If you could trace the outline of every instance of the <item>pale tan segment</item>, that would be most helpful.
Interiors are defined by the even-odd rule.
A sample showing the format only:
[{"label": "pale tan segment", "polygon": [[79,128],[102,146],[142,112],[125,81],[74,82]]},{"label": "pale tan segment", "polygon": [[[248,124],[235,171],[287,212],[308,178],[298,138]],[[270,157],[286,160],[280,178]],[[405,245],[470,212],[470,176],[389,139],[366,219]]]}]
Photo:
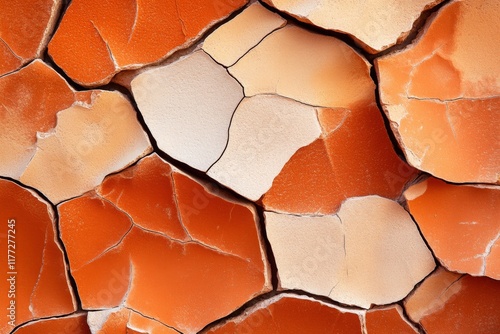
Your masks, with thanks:
[{"label": "pale tan segment", "polygon": [[246,96],[252,96],[258,94],[276,94],[296,100],[311,105],[329,107],[342,107],[347,108],[354,103],[361,101],[372,100],[375,86],[370,77],[365,74],[370,66],[368,62],[346,44],[335,38],[313,33],[292,25],[288,25],[283,28],[273,32],[228,70],[244,87]]},{"label": "pale tan segment", "polygon": [[371,1],[355,0],[347,1],[337,0],[263,0],[280,10],[288,13],[302,21],[313,24],[319,27],[348,34],[354,38],[364,49],[371,53],[376,53],[384,50],[398,43],[408,35],[414,23],[425,9],[431,8],[444,0],[414,0],[410,1],[384,0]]},{"label": "pale tan segment", "polygon": [[434,269],[435,265],[432,255],[407,212],[394,201],[375,196],[346,199],[336,216],[302,217],[272,213],[266,213],[266,229],[276,260],[281,289],[299,289],[326,296],[341,303],[367,308],[371,305],[381,305],[395,302],[405,297],[413,288],[420,281]]},{"label": "pale tan segment", "polygon": [[233,114],[238,104],[243,97],[243,90],[236,80],[229,75],[225,69],[214,61],[204,51],[198,51],[174,63],[148,71],[137,76],[132,82],[132,91],[137,102],[139,108],[160,149],[172,157],[202,171],[206,171],[220,156],[226,146],[229,126]]},{"label": "pale tan segment", "polygon": [[208,175],[251,200],[257,200],[271,187],[273,180],[279,173],[284,165],[299,148],[309,144],[322,133],[317,118],[315,108],[280,96],[272,95],[258,95],[243,100],[236,111],[231,123],[228,145],[221,157],[208,171]]},{"label": "pale tan segment", "polygon": [[122,169],[133,163],[152,150],[147,136],[137,120],[136,113],[129,101],[119,92],[94,91],[91,104],[77,103],[67,109],[60,111],[57,115],[57,126],[49,132],[38,134],[37,145],[37,150],[20,179],[23,183],[35,187],[47,196],[54,203],[79,195],[91,189],[101,183],[104,177],[108,174]]},{"label": "pale tan segment", "polygon": [[232,20],[218,28],[206,38],[203,44],[203,50],[209,54],[218,62],[225,66],[231,66],[247,52],[261,41],[268,34],[286,24],[286,20],[265,8],[256,1]]}]

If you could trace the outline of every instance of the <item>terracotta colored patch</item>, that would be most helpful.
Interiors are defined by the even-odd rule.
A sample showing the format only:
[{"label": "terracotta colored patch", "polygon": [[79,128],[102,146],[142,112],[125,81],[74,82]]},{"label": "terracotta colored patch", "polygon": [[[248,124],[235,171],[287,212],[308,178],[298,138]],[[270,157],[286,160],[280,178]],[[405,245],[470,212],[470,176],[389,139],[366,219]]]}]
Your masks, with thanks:
[{"label": "terracotta colored patch", "polygon": [[320,138],[309,145],[300,149],[293,155],[273,182],[272,186],[262,199],[266,209],[274,211],[307,214],[331,214],[337,212],[342,202],[349,197],[363,196],[375,194],[394,199],[398,198],[407,182],[415,177],[417,171],[406,164],[395,153],[376,105],[373,103],[366,106],[356,106],[350,109],[319,109],[318,116],[323,132]]},{"label": "terracotta colored patch", "polygon": [[367,311],[365,316],[366,328],[366,334],[384,334],[388,333],[409,334],[414,334],[419,332],[404,318],[402,308],[398,305],[382,309],[375,309]]},{"label": "terracotta colored patch", "polygon": [[500,36],[491,32],[500,30],[500,22],[497,18],[498,2],[493,0],[453,1],[441,9],[423,29],[419,39],[405,49],[376,59],[375,63],[379,77],[381,101],[390,120],[393,130],[401,145],[410,164],[437,177],[453,182],[498,183],[500,174],[500,139],[498,129],[500,125],[500,78],[500,69],[497,59]]},{"label": "terracotta colored patch", "polygon": [[348,34],[367,51],[371,53],[376,53],[386,49],[403,40],[409,33],[414,23],[425,9],[431,8],[444,0],[416,0],[400,2],[392,0],[366,1],[316,0],[311,1],[291,0],[263,0],[267,3],[282,11],[287,12],[303,22],[310,23],[323,28]]},{"label": "terracotta colored patch", "polygon": [[13,334],[35,334],[48,333],[81,334],[92,334],[87,324],[87,315],[81,313],[65,317],[44,319],[42,320],[38,320],[22,326],[13,332]]},{"label": "terracotta colored patch", "polygon": [[102,2],[97,0],[73,0],[69,6],[59,27],[49,45],[49,53],[56,63],[75,81],[86,86],[94,86],[108,83],[114,74],[124,69],[137,68],[147,64],[157,62],[167,57],[177,50],[188,46],[207,29],[245,4],[245,0],[228,1],[224,0],[206,0],[186,1],[167,0],[155,1],[115,0]]},{"label": "terracotta colored patch", "polygon": [[124,308],[92,312],[89,312],[88,317],[89,326],[93,334],[124,333],[128,334],[135,333],[162,334],[178,334],[179,332],[152,319],[147,318],[132,310]]},{"label": "terracotta colored patch", "polygon": [[24,188],[11,181],[0,179],[0,202],[2,206],[0,213],[0,218],[2,222],[1,233],[1,248],[5,251],[4,268],[4,277],[0,282],[0,289],[4,292],[0,296],[0,304],[5,313],[0,324],[0,332],[7,333],[15,327],[27,321],[45,317],[67,314],[76,311],[76,304],[70,284],[62,250],[56,237],[54,213],[50,205],[32,191]]},{"label": "terracotta colored patch", "polygon": [[320,302],[311,298],[289,294],[282,294],[267,300],[262,301],[247,311],[241,316],[229,320],[203,333],[212,334],[237,334],[250,333],[273,334],[294,334],[305,333],[318,334],[322,333],[341,334],[361,334],[361,324],[359,315],[338,307]]},{"label": "terracotta colored patch", "polygon": [[434,334],[464,334],[469,333],[488,334],[497,333],[500,326],[500,316],[498,312],[500,305],[500,282],[486,277],[474,277],[467,275],[448,274],[445,270],[439,270],[424,281],[405,302],[405,307],[410,317],[419,322],[427,333]]},{"label": "terracotta colored patch", "polygon": [[31,0],[29,1],[0,1],[0,76],[18,69],[23,65],[36,58],[40,57],[42,54],[58,18],[63,0]]},{"label": "terracotta colored patch", "polygon": [[427,241],[442,264],[450,270],[458,271],[475,275],[485,275],[500,280],[500,261],[498,256],[500,251],[500,188],[463,185],[452,185],[432,177],[409,188],[405,193],[410,211]]},{"label": "terracotta colored patch", "polygon": [[71,106],[75,99],[74,93],[70,86],[52,69],[40,60],[36,60],[19,71],[0,78],[0,120],[2,127],[0,134],[0,175],[18,179],[36,152],[37,132],[48,132],[56,126],[56,113]]},{"label": "terracotta colored patch", "polygon": [[[90,193],[59,205],[61,236],[65,244],[84,309],[98,309],[124,306],[178,330],[189,333],[196,332],[209,323],[228,314],[255,296],[270,289],[270,274],[256,222],[256,213],[251,205],[233,200],[221,193],[216,193],[162,161],[158,156],[152,155],[141,160],[135,167],[105,179],[101,187]],[[81,234],[92,236],[100,233],[98,246],[90,254],[79,251],[87,245]],[[158,222],[149,219],[138,209],[146,207],[149,203],[155,212],[162,213],[164,227]]]}]

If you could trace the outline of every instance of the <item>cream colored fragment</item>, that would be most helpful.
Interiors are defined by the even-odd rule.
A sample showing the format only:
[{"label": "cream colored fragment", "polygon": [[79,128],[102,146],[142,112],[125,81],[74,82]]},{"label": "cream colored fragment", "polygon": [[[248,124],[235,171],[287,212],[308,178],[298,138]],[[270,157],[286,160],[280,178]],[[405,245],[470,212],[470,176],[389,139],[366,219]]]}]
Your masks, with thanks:
[{"label": "cream colored fragment", "polygon": [[270,95],[259,95],[243,100],[234,114],[230,129],[228,145],[221,157],[208,171],[209,176],[251,200],[258,200],[271,186],[274,179],[280,172],[284,165],[298,149],[309,144],[320,136],[321,129],[317,119],[315,108],[280,96]]},{"label": "cream colored fragment", "polygon": [[381,305],[392,303],[402,299],[412,290],[414,286],[434,269],[435,263],[431,253],[420,235],[416,226],[407,212],[395,202],[378,196],[349,198],[344,202],[337,216],[309,217],[298,217],[289,215],[266,213],[266,229],[276,260],[281,289],[299,289],[329,297],[339,302],[368,309],[372,304]]},{"label": "cream colored fragment", "polygon": [[[265,218],[267,235],[272,247],[278,270],[280,289],[303,289],[307,286],[307,291],[315,294],[328,296],[332,288],[332,281],[346,270],[345,261],[341,260],[345,257],[343,229],[338,216],[304,217],[269,212],[265,212]],[[333,259],[340,259],[334,262]]]},{"label": "cream colored fragment", "polygon": [[257,2],[250,6],[232,20],[218,28],[206,38],[203,44],[203,50],[209,54],[218,62],[225,66],[231,66],[248,51],[256,45],[268,34],[286,24],[286,20],[265,8]]},{"label": "cream colored fragment", "polygon": [[244,86],[246,96],[252,96],[258,94],[276,94],[291,98],[304,103],[317,106],[330,107],[349,108],[354,103],[361,101],[373,100],[375,86],[369,75],[370,64],[345,43],[335,38],[313,33],[292,25],[288,25],[272,33],[243,57],[233,66],[229,68],[229,72]]},{"label": "cream colored fragment", "polygon": [[323,28],[346,33],[358,40],[365,49],[372,53],[377,53],[395,44],[408,35],[414,23],[425,9],[430,8],[444,0],[414,0],[410,1],[386,0],[371,1],[357,0],[352,1],[332,0],[316,0],[312,1],[298,0],[264,0],[269,4],[302,20]]},{"label": "cream colored fragment", "polygon": [[132,91],[145,121],[156,140],[159,147],[172,157],[202,171],[206,171],[221,155],[226,145],[229,125],[233,114],[238,104],[243,98],[242,87],[227,72],[224,68],[216,63],[204,51],[198,51],[174,63],[145,72],[137,76],[132,82]]},{"label": "cream colored fragment", "polygon": [[404,302],[404,306],[409,317],[413,321],[417,323],[423,318],[428,315],[438,311],[444,307],[448,299],[460,291],[461,287],[460,278],[464,275],[448,271],[442,267],[439,267],[436,271],[425,280],[414,292],[408,296]]},{"label": "cream colored fragment", "polygon": [[54,203],[79,195],[97,186],[107,174],[123,169],[133,163],[152,150],[147,136],[137,120],[136,113],[129,101],[119,92],[96,91],[92,106],[88,108],[76,104],[65,110],[61,111],[57,114],[57,127],[48,134],[38,134],[36,153],[19,179],[24,183],[41,191]]}]

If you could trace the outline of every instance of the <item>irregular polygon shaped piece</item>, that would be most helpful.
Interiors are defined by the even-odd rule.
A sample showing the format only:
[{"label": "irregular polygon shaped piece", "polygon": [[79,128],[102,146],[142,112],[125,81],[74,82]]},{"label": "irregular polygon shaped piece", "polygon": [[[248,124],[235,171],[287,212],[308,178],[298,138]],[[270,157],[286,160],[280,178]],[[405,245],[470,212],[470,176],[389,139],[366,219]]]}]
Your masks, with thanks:
[{"label": "irregular polygon shaped piece", "polygon": [[447,269],[475,275],[484,275],[500,280],[500,187],[493,186],[453,185],[432,177],[409,188],[405,193],[410,212],[415,219],[429,245],[438,259]]},{"label": "irregular polygon shaped piece", "polygon": [[487,334],[497,333],[500,326],[500,315],[498,311],[500,307],[500,282],[486,277],[474,277],[467,275],[460,275],[449,273],[444,270],[438,270],[426,279],[405,301],[405,307],[409,316],[420,323],[426,333],[431,334],[464,334],[468,333]]},{"label": "irregular polygon shaped piece", "polygon": [[247,52],[261,41],[268,34],[286,24],[286,20],[265,8],[257,2],[248,7],[240,14],[230,21],[218,28],[206,38],[203,44],[203,50],[212,56],[216,61],[225,66],[231,66]]},{"label": "irregular polygon shaped piece", "polygon": [[2,206],[0,217],[2,223],[0,245],[5,251],[5,276],[0,282],[0,288],[5,292],[1,294],[0,303],[5,314],[0,322],[0,333],[8,333],[15,327],[28,321],[44,317],[59,316],[76,311],[76,303],[69,279],[62,249],[57,239],[54,213],[51,206],[33,191],[24,188],[11,181],[0,179],[0,202]]},{"label": "irregular polygon shaped piece", "polygon": [[307,146],[300,148],[285,165],[262,200],[266,210],[288,213],[307,214],[334,214],[346,198],[359,196],[378,195],[393,199],[398,199],[407,183],[416,177],[416,170],[408,165],[398,157],[387,134],[382,117],[375,103],[355,106],[348,109],[340,108],[318,109],[318,117],[322,130],[322,136]]},{"label": "irregular polygon shaped piece", "polygon": [[[195,333],[209,323],[230,313],[254,297],[271,289],[270,272],[259,230],[255,209],[252,205],[233,199],[216,189],[212,190],[169,165],[155,154],[140,160],[137,165],[116,175],[106,178],[101,187],[80,197],[59,204],[61,237],[66,247],[73,276],[77,284],[84,309],[103,309],[123,306],[185,333]],[[138,214],[138,210],[151,201],[165,210],[176,210],[166,217],[163,223],[174,227],[160,229],[155,222],[147,223],[148,217]],[[147,188],[155,179],[158,187],[169,187],[175,199],[175,208],[169,202],[154,198],[152,190]],[[102,233],[101,240],[88,255],[80,251],[82,247],[90,247],[83,235],[91,237]],[[143,185],[126,179],[134,179],[151,181]],[[180,223],[185,235],[180,237],[177,227]],[[162,198],[165,193],[160,191],[155,195]],[[116,192],[111,190],[116,184]],[[121,191],[123,196],[115,195]],[[78,267],[72,265],[84,263]],[[136,218],[142,222],[135,223]],[[100,213],[96,214],[97,206]]]},{"label": "irregular polygon shaped piece", "polygon": [[216,63],[204,51],[198,51],[174,63],[148,71],[137,76],[132,82],[132,91],[145,121],[156,140],[159,148],[174,158],[200,170],[205,171],[220,157],[227,143],[228,131],[232,115],[243,97],[242,88],[235,79],[230,76],[224,68]]},{"label": "irregular polygon shaped piece", "polygon": [[337,334],[359,334],[363,333],[361,329],[361,314],[355,313],[345,309],[313,299],[309,297],[290,294],[280,294],[269,299],[261,301],[254,306],[247,310],[240,316],[231,318],[212,328],[203,332],[206,334],[236,334],[251,333],[274,334],[296,334],[305,333],[318,334],[322,333]]},{"label": "irregular polygon shaped piece", "polygon": [[282,11],[287,12],[303,22],[314,24],[319,27],[348,34],[367,51],[371,53],[376,53],[384,50],[403,40],[410,32],[415,22],[424,10],[431,8],[444,0],[417,0],[401,2],[396,0],[370,1],[357,0],[348,2],[340,0],[263,0],[267,3]]},{"label": "irregular polygon shaped piece", "polygon": [[147,136],[138,122],[136,112],[128,100],[120,92],[98,91],[93,91],[91,104],[78,103],[62,111],[57,114],[57,125],[50,133],[38,133],[37,150],[20,179],[24,183],[34,187],[42,192],[54,203],[79,195],[100,184],[106,175],[126,167],[152,150]]},{"label": "irregular polygon shaped piece", "polygon": [[57,21],[62,4],[62,0],[33,0],[31,1],[0,1],[0,76],[16,70],[33,59],[41,56]]},{"label": "irregular polygon shaped piece", "polygon": [[56,63],[74,80],[83,86],[95,86],[108,83],[114,74],[124,69],[136,68],[165,59],[177,50],[191,45],[207,29],[245,4],[246,0],[223,1],[219,0],[196,0],[192,1],[166,0],[127,1],[119,0],[102,1],[96,0],[74,0],[70,4],[58,28],[49,45],[49,53]]},{"label": "irregular polygon shaped piece", "polygon": [[47,132],[56,126],[56,113],[71,106],[75,100],[75,93],[60,75],[40,60],[36,60],[19,71],[0,77],[0,120],[2,127],[0,134],[0,175],[18,179],[23,172],[35,153],[36,149],[37,132]]},{"label": "irregular polygon shaped piece", "polygon": [[51,333],[92,334],[87,324],[87,315],[83,313],[77,313],[72,315],[64,317],[51,318],[33,321],[16,329],[12,334],[26,334]]},{"label": "irregular polygon shaped piece", "polygon": [[[497,61],[500,36],[494,32],[500,31],[500,22],[495,14],[500,8],[497,0],[465,0],[451,2],[438,11],[423,29],[419,38],[405,49],[376,59],[375,62],[380,84],[380,94],[382,105],[391,122],[392,128],[410,164],[437,177],[453,182],[498,183],[500,179],[500,82],[500,68]],[[483,37],[491,35],[491,40]]]},{"label": "irregular polygon shaped piece", "polygon": [[222,156],[209,170],[207,174],[216,180],[234,190],[238,193],[252,200],[257,200],[271,187],[273,180],[293,154],[300,148],[310,143],[320,136],[321,130],[317,119],[316,108],[276,95],[257,95],[243,100],[235,112],[230,127],[228,144]]},{"label": "irregular polygon shaped piece", "polygon": [[277,264],[280,289],[299,289],[326,296],[343,303],[366,308],[373,304],[381,305],[397,301],[405,297],[415,285],[433,270],[435,265],[432,255],[426,246],[409,214],[396,202],[376,196],[346,199],[336,216],[311,217],[286,215],[269,212],[265,212],[267,233]]},{"label": "irregular polygon shaped piece", "polygon": [[370,64],[345,43],[335,38],[313,33],[295,26],[288,25],[283,28],[273,32],[229,69],[230,72],[244,87],[246,97],[258,94],[276,94],[315,106],[348,108],[357,102],[366,100],[373,101],[375,85],[368,74]]}]

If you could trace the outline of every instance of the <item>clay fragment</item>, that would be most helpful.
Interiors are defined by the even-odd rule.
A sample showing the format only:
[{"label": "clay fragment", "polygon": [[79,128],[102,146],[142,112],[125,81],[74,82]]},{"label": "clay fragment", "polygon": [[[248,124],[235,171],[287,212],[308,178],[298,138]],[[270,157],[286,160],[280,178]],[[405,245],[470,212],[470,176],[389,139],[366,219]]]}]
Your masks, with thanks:
[{"label": "clay fragment", "polygon": [[203,44],[203,50],[212,56],[218,62],[226,67],[232,65],[247,52],[253,47],[257,45],[264,37],[273,31],[280,28],[286,24],[286,20],[274,13],[266,9],[257,2],[251,5],[232,20],[218,28],[206,38]]},{"label": "clay fragment", "polygon": [[79,195],[91,189],[100,183],[107,174],[121,169],[131,164],[152,150],[147,136],[138,122],[135,111],[129,101],[120,92],[94,91],[90,103],[77,103],[57,114],[57,126],[46,133],[37,133],[37,150],[20,179],[24,183],[40,190],[54,203]]},{"label": "clay fragment", "polygon": [[315,106],[330,107],[349,107],[356,102],[374,99],[374,83],[367,74],[370,64],[346,44],[335,38],[313,33],[289,24],[283,28],[273,32],[265,38],[228,70],[244,87],[246,97],[261,94],[276,94]]},{"label": "clay fragment", "polygon": [[207,334],[232,334],[255,333],[293,334],[303,333],[362,334],[360,314],[352,313],[345,309],[318,301],[309,297],[290,294],[281,294],[258,303],[240,316],[230,319],[202,333]]},{"label": "clay fragment", "polygon": [[235,109],[243,97],[242,87],[229,75],[225,69],[214,61],[204,51],[198,51],[174,63],[147,71],[137,76],[132,82],[132,91],[146,123],[157,141],[159,148],[174,158],[190,165],[200,170],[205,171],[220,157],[226,145],[230,121]]},{"label": "clay fragment", "polygon": [[[271,289],[270,272],[258,228],[256,211],[252,205],[235,200],[198,182],[169,165],[154,154],[143,159],[136,165],[118,174],[106,178],[101,186],[94,191],[59,205],[61,237],[68,253],[72,274],[76,281],[84,309],[97,310],[124,307],[179,331],[186,333],[195,333],[208,324],[230,313],[252,298]],[[151,204],[155,213],[166,212],[162,216],[164,228],[141,212],[146,206]],[[94,236],[99,235],[91,252],[82,250],[89,245],[81,235]],[[165,199],[166,194],[172,194],[170,199]]]},{"label": "clay fragment", "polygon": [[498,129],[500,125],[500,69],[497,60],[500,36],[492,32],[500,30],[500,22],[495,13],[498,9],[498,2],[493,0],[467,0],[451,2],[438,11],[427,23],[417,40],[404,49],[376,59],[375,63],[380,85],[380,96],[384,110],[391,121],[392,128],[410,164],[437,177],[456,183],[498,183],[500,174],[500,139]]},{"label": "clay fragment", "polygon": [[[5,250],[4,277],[0,282],[0,288],[4,293],[0,294],[0,304],[5,313],[0,324],[0,333],[8,333],[15,327],[26,322],[44,317],[59,316],[71,313],[76,310],[76,303],[70,283],[62,249],[57,239],[54,213],[51,206],[33,191],[26,189],[11,181],[0,179],[0,202],[2,206],[0,213],[0,218],[2,222],[0,233],[2,237],[0,240],[1,248]],[[20,329],[18,333],[27,333],[28,330]]]},{"label": "clay fragment", "polygon": [[231,122],[228,145],[221,157],[208,171],[208,175],[246,197],[252,200],[257,200],[271,187],[273,180],[279,173],[284,165],[299,148],[309,144],[319,136],[321,131],[318,122],[315,108],[277,95],[257,95],[243,100],[236,110]]},{"label": "clay fragment", "polygon": [[22,326],[15,330],[12,334],[58,333],[85,334],[92,334],[87,324],[87,315],[83,313],[77,313],[75,314],[63,317],[43,319],[34,321]]},{"label": "clay fragment", "polygon": [[402,2],[392,0],[374,1],[363,1],[319,0],[309,1],[275,0],[263,0],[280,10],[292,15],[303,22],[310,23],[319,27],[348,34],[362,47],[370,53],[376,53],[384,50],[403,40],[409,33],[414,23],[424,10],[431,8],[444,0],[417,0]]},{"label": "clay fragment", "polygon": [[21,176],[36,150],[37,132],[48,132],[56,126],[56,113],[69,107],[76,101],[74,92],[61,76],[40,60],[36,60],[19,71],[0,78],[0,116],[2,127],[0,134],[0,175],[17,179]]},{"label": "clay fragment", "polygon": [[376,196],[347,199],[342,205],[337,215],[313,217],[289,215],[265,212],[267,234],[275,257],[278,270],[279,285],[281,289],[301,289],[315,294],[327,296],[339,302],[368,309],[372,305],[383,305],[401,300],[412,290],[414,286],[434,269],[435,265],[432,255],[426,246],[409,214],[396,202]]},{"label": "clay fragment", "polygon": [[234,0],[230,1],[210,0],[181,1],[177,0],[145,1],[127,1],[115,0],[103,2],[96,0],[74,0],[70,4],[60,24],[49,45],[49,54],[59,66],[75,81],[84,86],[96,86],[108,83],[114,75],[122,70],[136,68],[165,59],[177,50],[190,46],[204,31],[246,4],[247,0]]},{"label": "clay fragment", "polygon": [[425,238],[436,256],[447,269],[473,275],[485,275],[495,279],[500,279],[500,210],[500,188],[495,186],[452,185],[432,177],[409,188],[405,193],[409,208]]},{"label": "clay fragment", "polygon": [[410,318],[420,323],[426,333],[433,334],[471,333],[486,334],[496,333],[500,327],[500,316],[498,312],[500,305],[500,282],[486,277],[474,277],[467,275],[460,275],[448,272],[441,268],[426,279],[405,301],[405,307]]},{"label": "clay fragment", "polygon": [[5,74],[16,70],[33,59],[41,57],[54,28],[58,18],[62,4],[62,0],[34,0],[30,1],[0,1],[0,77]]}]

